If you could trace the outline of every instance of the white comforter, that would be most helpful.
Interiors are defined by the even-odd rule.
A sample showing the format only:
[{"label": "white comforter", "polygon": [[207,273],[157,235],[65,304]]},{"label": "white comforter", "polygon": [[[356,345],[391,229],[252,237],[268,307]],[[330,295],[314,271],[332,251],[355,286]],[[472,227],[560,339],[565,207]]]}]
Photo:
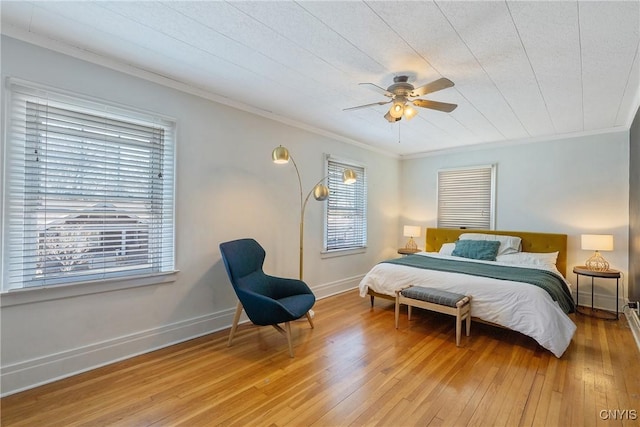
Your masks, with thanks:
[{"label": "white comforter", "polygon": [[[471,315],[480,319],[497,324],[522,333],[533,338],[542,346],[550,351],[558,358],[562,356],[572,339],[576,326],[545,290],[533,285],[524,286],[520,283],[511,281],[417,268],[387,263],[380,263],[373,267],[360,282],[360,296],[365,297],[369,288],[379,293],[395,297],[395,290],[411,285],[431,287],[472,296]],[[420,255],[460,260],[462,258],[431,253],[421,252]],[[528,265],[521,267],[532,268],[541,268]],[[464,260],[471,262],[487,262],[472,260]]]}]

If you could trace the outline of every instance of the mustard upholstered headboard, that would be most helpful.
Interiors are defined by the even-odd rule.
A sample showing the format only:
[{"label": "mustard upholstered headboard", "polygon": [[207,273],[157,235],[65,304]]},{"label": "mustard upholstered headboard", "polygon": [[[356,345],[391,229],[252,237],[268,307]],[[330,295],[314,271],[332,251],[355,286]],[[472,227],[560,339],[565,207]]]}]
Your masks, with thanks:
[{"label": "mustard upholstered headboard", "polygon": [[556,264],[558,270],[566,277],[567,257],[567,234],[509,231],[469,229],[426,228],[426,233],[425,250],[428,252],[438,252],[443,243],[452,243],[456,241],[461,233],[479,233],[504,235],[520,237],[522,245],[522,252],[528,252],[545,253],[558,251],[558,256]]}]

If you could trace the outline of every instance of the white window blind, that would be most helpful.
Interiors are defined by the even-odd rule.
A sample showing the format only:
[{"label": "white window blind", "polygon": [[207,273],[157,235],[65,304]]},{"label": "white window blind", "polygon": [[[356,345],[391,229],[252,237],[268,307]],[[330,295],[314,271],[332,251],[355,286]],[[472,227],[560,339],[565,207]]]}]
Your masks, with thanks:
[{"label": "white window blind", "polygon": [[443,170],[438,172],[438,228],[461,228],[494,229],[494,199],[495,165]]},{"label": "white window blind", "polygon": [[2,258],[4,290],[27,287],[63,284],[170,271],[174,270],[174,124],[161,118],[14,82],[10,86],[9,130],[5,142],[5,187]]},{"label": "white window blind", "polygon": [[[367,241],[367,193],[366,172],[364,167],[327,157],[328,185],[330,193],[326,207],[325,236],[325,251],[360,248],[366,247]],[[351,184],[343,183],[343,173],[345,169],[352,169],[357,175],[356,183]]]}]

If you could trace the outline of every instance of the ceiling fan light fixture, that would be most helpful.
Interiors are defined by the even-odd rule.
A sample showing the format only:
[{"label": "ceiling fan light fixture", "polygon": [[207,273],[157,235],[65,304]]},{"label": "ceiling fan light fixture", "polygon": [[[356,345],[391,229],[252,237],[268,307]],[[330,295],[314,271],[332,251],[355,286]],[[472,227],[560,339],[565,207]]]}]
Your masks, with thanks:
[{"label": "ceiling fan light fixture", "polygon": [[393,123],[397,122],[397,121],[401,120],[401,117],[397,118],[393,117],[390,113],[390,111],[388,111],[384,116],[384,117],[388,122]]},{"label": "ceiling fan light fixture", "polygon": [[404,103],[400,101],[395,101],[392,105],[389,111],[389,114],[394,118],[401,118],[405,110]]},{"label": "ceiling fan light fixture", "polygon": [[404,117],[408,120],[410,120],[417,115],[417,111],[412,105],[408,104],[404,107]]}]

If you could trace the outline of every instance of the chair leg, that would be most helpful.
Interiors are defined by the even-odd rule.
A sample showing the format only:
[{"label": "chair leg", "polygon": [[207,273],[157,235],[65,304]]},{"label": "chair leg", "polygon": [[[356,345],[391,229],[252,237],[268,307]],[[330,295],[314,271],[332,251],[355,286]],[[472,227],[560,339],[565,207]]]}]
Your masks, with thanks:
[{"label": "chair leg", "polygon": [[285,329],[283,329],[280,325],[276,324],[271,325],[277,330],[277,331],[286,336],[288,342],[289,352],[290,357],[293,358],[294,356],[292,341],[291,334],[291,329],[290,322],[285,322]]},{"label": "chair leg", "polygon": [[285,324],[286,332],[289,350],[289,354],[291,358],[294,358],[293,346],[292,344],[291,329],[290,322],[286,322]]},{"label": "chair leg", "polygon": [[240,301],[238,301],[231,330],[229,335],[228,342],[228,347],[230,347],[237,328],[238,322],[242,312],[243,308],[243,307]]},{"label": "chair leg", "polygon": [[311,314],[309,313],[312,311],[308,311],[306,314],[307,319],[312,329],[314,328],[314,325]]}]

